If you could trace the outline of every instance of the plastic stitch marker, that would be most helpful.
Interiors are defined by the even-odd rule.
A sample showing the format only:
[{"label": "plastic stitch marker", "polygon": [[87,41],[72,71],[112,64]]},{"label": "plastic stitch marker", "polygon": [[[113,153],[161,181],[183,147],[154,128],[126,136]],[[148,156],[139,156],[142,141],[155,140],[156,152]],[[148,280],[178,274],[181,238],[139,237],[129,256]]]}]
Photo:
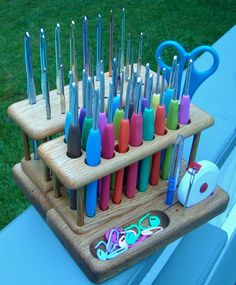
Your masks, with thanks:
[{"label": "plastic stitch marker", "polygon": [[171,159],[171,163],[168,177],[167,188],[166,204],[169,206],[172,205],[175,191],[178,183],[179,175],[181,167],[182,155],[183,153],[184,139],[182,135],[178,135],[174,146]]},{"label": "plastic stitch marker", "polygon": [[66,143],[68,142],[68,138],[69,128],[71,123],[72,117],[71,119],[72,115],[72,89],[73,75],[72,71],[69,71],[69,77],[68,75],[69,79],[69,110],[66,114],[65,125],[64,129],[65,135],[65,141]]},{"label": "plastic stitch marker", "polygon": [[189,87],[190,87],[191,75],[193,63],[192,59],[190,59],[188,65],[186,76],[186,78],[184,88],[184,92],[181,98],[179,109],[179,123],[186,125],[188,124],[189,120],[190,104]]},{"label": "plastic stitch marker", "polygon": [[[147,107],[145,107],[143,114],[143,123],[142,127],[143,131],[143,140],[145,141],[149,141],[153,140],[154,134],[154,111],[152,107],[153,83],[153,76],[151,73],[148,79],[147,98]],[[149,177],[151,160],[152,156],[148,156],[141,160],[139,169],[138,190],[142,192],[146,191],[148,186],[149,181]]]},{"label": "plastic stitch marker", "polygon": [[122,247],[114,251],[107,255],[107,260],[112,259],[118,256],[128,250],[128,247]]},{"label": "plastic stitch marker", "polygon": [[83,127],[84,119],[86,115],[86,98],[87,82],[87,77],[88,79],[86,72],[85,68],[84,70],[83,68],[82,75],[82,107],[80,108],[79,121],[81,132],[82,132]]},{"label": "plastic stitch marker", "polygon": [[[130,133],[130,128],[128,116],[129,114],[129,105],[131,89],[131,80],[128,78],[127,90],[126,93],[125,110],[124,117],[121,121],[120,124],[118,142],[118,152],[123,153],[127,152],[128,148],[129,139]],[[124,173],[124,169],[125,168],[121,169],[116,172],[115,185],[113,196],[113,202],[117,204],[120,203],[123,183]]]},{"label": "plastic stitch marker", "polygon": [[[88,136],[86,148],[86,163],[90,166],[96,166],[100,163],[101,151],[101,138],[100,131],[98,127],[98,123],[99,103],[99,97],[98,90],[97,88],[94,92],[94,101],[93,108],[94,106],[93,115],[93,124]],[[86,214],[89,218],[95,216],[96,210],[97,188],[97,181],[95,181],[87,185],[86,190],[86,200],[85,204]]]},{"label": "plastic stitch marker", "polygon": [[[163,67],[162,76],[162,83],[161,90],[160,103],[157,107],[156,113],[155,116],[155,122],[154,124],[155,134],[161,136],[165,134],[165,114],[164,95],[164,85],[166,73],[166,69],[164,68]],[[154,186],[158,183],[159,175],[160,171],[161,151],[160,151],[153,155],[152,162],[150,180],[150,184]]]},{"label": "plastic stitch marker", "polygon": [[[105,125],[102,140],[102,157],[106,159],[110,159],[113,157],[114,151],[114,126],[112,120],[112,116],[113,96],[114,92],[113,87],[113,82],[111,82],[110,85],[110,89],[108,101],[108,109],[107,122]],[[107,210],[109,206],[110,190],[110,179],[111,175],[108,175],[102,178],[102,187],[100,204],[100,208],[103,210]]]},{"label": "plastic stitch marker", "polygon": [[147,97],[149,80],[150,70],[150,66],[148,62],[146,65],[145,79],[144,86],[144,96],[142,96],[142,105],[141,110],[143,115],[143,113],[146,106],[147,108],[148,103],[147,100],[148,102]]},{"label": "plastic stitch marker", "polygon": [[[129,144],[132,146],[140,146],[142,143],[142,120],[143,122],[141,111],[141,103],[142,85],[142,81],[140,77],[137,79],[137,83],[135,87],[134,94],[135,100],[134,111],[131,118],[130,123],[130,133]],[[131,198],[133,198],[135,194],[136,190],[137,177],[138,171],[138,162],[136,162],[128,166],[127,172],[126,189],[125,193],[126,197]]]},{"label": "plastic stitch marker", "polygon": [[174,78],[175,70],[177,65],[177,61],[178,59],[176,55],[173,58],[171,71],[170,75],[168,88],[166,89],[164,101],[166,112],[166,117],[168,114],[170,102],[173,97],[174,93]]},{"label": "plastic stitch marker", "polygon": [[[178,126],[178,102],[177,98],[178,90],[178,79],[179,67],[179,63],[176,67],[174,75],[174,87],[175,85],[174,91],[173,98],[171,101],[169,106],[169,110],[166,121],[166,127],[171,130],[176,130]],[[170,166],[172,151],[172,146],[166,147],[164,161],[163,163],[162,176],[163,179],[167,179]]]},{"label": "plastic stitch marker", "polygon": [[89,132],[92,126],[92,88],[92,82],[91,77],[88,77],[87,83],[86,96],[87,94],[86,101],[86,114],[83,125],[82,134],[82,146],[83,150],[86,150],[87,140]]},{"label": "plastic stitch marker", "polygon": [[58,22],[55,28],[55,48],[56,66],[56,78],[57,94],[59,95],[60,81],[59,74],[59,68],[62,62],[61,49],[60,31],[60,26]]}]

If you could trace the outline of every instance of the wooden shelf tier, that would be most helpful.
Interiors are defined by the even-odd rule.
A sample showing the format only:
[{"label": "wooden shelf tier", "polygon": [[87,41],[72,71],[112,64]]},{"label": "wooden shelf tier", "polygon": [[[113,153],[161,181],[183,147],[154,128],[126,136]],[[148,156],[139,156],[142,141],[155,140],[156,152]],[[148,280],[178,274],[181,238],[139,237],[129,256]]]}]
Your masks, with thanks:
[{"label": "wooden shelf tier", "polygon": [[43,144],[39,148],[39,155],[49,169],[53,172],[63,185],[67,188],[76,190],[89,183],[114,172],[144,158],[145,157],[153,154],[161,150],[174,143],[178,134],[182,134],[186,138],[194,134],[197,134],[214,124],[214,119],[208,114],[196,106],[191,105],[190,114],[190,124],[186,125],[180,125],[177,130],[167,130],[167,134],[163,136],[157,136],[151,141],[143,141],[142,145],[138,147],[129,146],[129,151],[126,153],[119,153],[115,151],[115,156],[109,160],[101,158],[101,163],[95,167],[88,166],[85,162],[85,152],[83,152],[82,156],[73,160],[67,156],[67,147],[64,142],[64,138],[60,137]]},{"label": "wooden shelf tier", "polygon": [[[169,208],[165,204],[166,187],[150,187],[146,193],[138,193],[135,198],[119,205],[111,205],[110,209],[104,212],[98,212],[95,218],[89,219],[91,224],[88,232],[78,234],[72,230],[58,212],[57,206],[67,202],[62,202],[65,198],[51,198],[52,191],[48,192],[46,197],[42,193],[23,171],[19,163],[13,169],[14,180],[45,219],[49,225],[54,231],[65,247],[91,280],[95,282],[102,282],[110,278],[150,255],[156,250],[163,247],[224,211],[227,206],[229,198],[227,193],[218,187],[213,195],[200,203],[190,208],[185,208],[177,202],[175,197],[173,205]],[[139,217],[150,211],[160,211],[169,217],[169,223],[163,231],[148,238],[137,247],[130,249],[113,260],[105,261],[98,260],[94,255],[94,251],[93,247],[97,240],[101,238],[109,227],[117,225],[123,226],[137,221]],[[132,204],[136,199],[136,207]],[[151,199],[146,199],[149,195]]]}]

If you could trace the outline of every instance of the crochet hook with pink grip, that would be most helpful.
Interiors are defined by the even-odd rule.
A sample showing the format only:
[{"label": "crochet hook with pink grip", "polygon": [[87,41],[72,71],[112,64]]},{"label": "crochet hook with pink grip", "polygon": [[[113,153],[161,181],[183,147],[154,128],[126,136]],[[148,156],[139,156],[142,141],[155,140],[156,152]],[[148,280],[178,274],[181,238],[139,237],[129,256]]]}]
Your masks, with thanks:
[{"label": "crochet hook with pink grip", "polygon": [[[136,85],[134,91],[135,102],[134,103],[134,111],[131,118],[130,123],[130,135],[129,144],[132,146],[136,147],[141,145],[142,143],[142,115],[141,111],[142,93],[142,81],[140,77],[138,77]],[[129,166],[127,170],[126,188],[126,192],[125,193],[127,198],[133,198],[136,192],[137,177],[138,171],[138,161]]]},{"label": "crochet hook with pink grip", "polygon": [[[114,151],[114,147],[115,135],[114,126],[112,118],[113,101],[114,89],[113,91],[114,86],[112,81],[110,84],[110,88],[108,102],[108,106],[107,121],[104,128],[103,132],[102,143],[102,157],[106,159],[110,159],[113,157]],[[110,182],[111,176],[110,174],[102,178],[102,184],[101,195],[100,206],[101,210],[107,210],[109,206],[110,192]]]}]

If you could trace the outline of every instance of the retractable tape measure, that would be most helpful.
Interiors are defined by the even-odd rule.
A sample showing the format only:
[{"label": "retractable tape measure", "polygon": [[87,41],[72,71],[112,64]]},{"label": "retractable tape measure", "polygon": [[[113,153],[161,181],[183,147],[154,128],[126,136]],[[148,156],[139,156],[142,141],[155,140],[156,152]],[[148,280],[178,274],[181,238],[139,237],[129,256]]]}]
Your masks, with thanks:
[{"label": "retractable tape measure", "polygon": [[179,185],[177,193],[179,202],[186,207],[190,207],[200,202],[210,196],[214,191],[216,187],[217,181],[219,174],[219,169],[215,164],[211,162],[206,160],[202,160],[202,161],[190,163],[188,169],[186,173],[183,177]]}]

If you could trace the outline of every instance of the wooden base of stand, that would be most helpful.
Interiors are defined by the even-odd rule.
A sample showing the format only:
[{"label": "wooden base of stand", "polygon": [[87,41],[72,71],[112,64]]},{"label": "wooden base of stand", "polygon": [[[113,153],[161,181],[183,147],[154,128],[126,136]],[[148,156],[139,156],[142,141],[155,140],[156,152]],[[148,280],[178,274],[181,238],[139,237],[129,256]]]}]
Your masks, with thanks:
[{"label": "wooden base of stand", "polygon": [[[17,184],[22,190],[28,198],[38,210],[79,265],[87,274],[89,278],[95,282],[101,282],[115,275],[131,266],[147,256],[152,254],[154,250],[160,249],[178,238],[209,220],[224,211],[228,203],[228,194],[218,187],[214,194],[204,201],[190,208],[186,209],[175,200],[174,204],[170,207],[165,206],[166,182],[161,183],[158,187],[150,187],[147,193],[138,193],[134,199],[130,200],[123,197],[122,203],[118,205],[111,204],[109,210],[103,212],[99,210],[95,218],[86,218],[85,226],[81,228],[84,232],[79,232],[75,222],[75,215],[74,211],[70,210],[64,197],[58,198],[53,198],[53,191],[49,191],[45,194],[36,186],[35,182],[31,181],[22,169],[21,165],[17,164],[13,169],[14,178]],[[133,222],[137,222],[138,218],[149,211],[161,211],[167,215],[169,219],[169,223],[163,231],[147,239],[138,246],[130,249],[113,260],[105,261],[100,261],[94,256],[93,249],[94,243],[103,236],[106,230],[111,227],[117,225],[123,226]],[[67,224],[67,220],[65,212],[61,213],[59,209],[63,209],[65,202],[67,210],[73,222],[74,226]]]}]

